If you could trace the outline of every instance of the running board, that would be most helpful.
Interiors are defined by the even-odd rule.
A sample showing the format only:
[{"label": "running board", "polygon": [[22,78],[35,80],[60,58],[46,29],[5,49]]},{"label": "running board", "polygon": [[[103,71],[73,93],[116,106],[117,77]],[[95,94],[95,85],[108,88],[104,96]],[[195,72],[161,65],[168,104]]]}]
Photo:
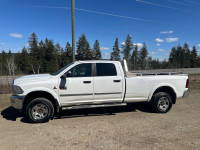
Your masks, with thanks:
[{"label": "running board", "polygon": [[115,104],[108,104],[94,105],[84,105],[74,106],[62,107],[62,110],[68,110],[79,109],[94,108],[110,107],[122,106],[126,106],[128,104],[124,103],[117,103]]}]

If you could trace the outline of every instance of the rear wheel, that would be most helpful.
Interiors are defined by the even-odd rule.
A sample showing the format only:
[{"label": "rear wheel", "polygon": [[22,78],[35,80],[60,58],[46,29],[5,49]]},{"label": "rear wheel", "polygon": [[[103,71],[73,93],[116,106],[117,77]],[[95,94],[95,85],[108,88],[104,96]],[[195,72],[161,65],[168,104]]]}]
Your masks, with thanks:
[{"label": "rear wheel", "polygon": [[50,120],[54,113],[54,109],[53,105],[48,99],[42,98],[37,98],[33,100],[27,105],[26,110],[26,117],[33,123],[44,123],[49,121]]},{"label": "rear wheel", "polygon": [[160,93],[157,93],[153,96],[151,101],[151,105],[154,111],[158,113],[167,113],[172,107],[172,100],[171,96],[167,93],[163,92],[158,92]]}]

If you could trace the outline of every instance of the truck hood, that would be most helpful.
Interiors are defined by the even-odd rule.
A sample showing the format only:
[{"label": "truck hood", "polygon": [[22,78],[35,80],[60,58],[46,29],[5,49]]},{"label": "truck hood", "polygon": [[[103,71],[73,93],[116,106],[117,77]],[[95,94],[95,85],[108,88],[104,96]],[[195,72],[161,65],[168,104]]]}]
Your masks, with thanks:
[{"label": "truck hood", "polygon": [[31,75],[23,76],[14,80],[14,85],[25,84],[26,83],[35,82],[39,82],[48,80],[51,76],[50,74],[40,74],[36,75]]}]

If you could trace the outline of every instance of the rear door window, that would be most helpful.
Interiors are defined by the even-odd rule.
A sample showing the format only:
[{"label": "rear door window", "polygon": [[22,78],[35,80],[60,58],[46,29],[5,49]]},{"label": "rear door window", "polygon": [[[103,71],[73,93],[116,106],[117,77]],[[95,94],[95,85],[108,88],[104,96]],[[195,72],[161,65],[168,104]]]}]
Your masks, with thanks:
[{"label": "rear door window", "polygon": [[117,76],[117,73],[115,65],[112,63],[97,63],[96,66],[96,75],[99,76]]}]

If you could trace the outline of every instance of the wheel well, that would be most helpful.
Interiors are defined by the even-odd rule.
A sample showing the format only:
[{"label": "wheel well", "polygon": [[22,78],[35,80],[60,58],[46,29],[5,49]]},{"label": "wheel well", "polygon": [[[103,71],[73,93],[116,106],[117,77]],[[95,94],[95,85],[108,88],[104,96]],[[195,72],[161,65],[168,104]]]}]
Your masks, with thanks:
[{"label": "wheel well", "polygon": [[54,110],[56,110],[53,112],[58,112],[59,110],[59,105],[57,101],[50,93],[43,91],[35,91],[33,92],[32,92],[25,96],[23,104],[24,108],[29,104],[32,100],[40,97],[45,98],[52,102],[53,106],[54,106]]},{"label": "wheel well", "polygon": [[176,94],[172,88],[167,86],[163,86],[161,87],[160,87],[157,89],[156,90],[153,94],[154,95],[157,93],[161,92],[165,92],[169,94],[172,98],[172,101],[174,105],[176,102]]}]

